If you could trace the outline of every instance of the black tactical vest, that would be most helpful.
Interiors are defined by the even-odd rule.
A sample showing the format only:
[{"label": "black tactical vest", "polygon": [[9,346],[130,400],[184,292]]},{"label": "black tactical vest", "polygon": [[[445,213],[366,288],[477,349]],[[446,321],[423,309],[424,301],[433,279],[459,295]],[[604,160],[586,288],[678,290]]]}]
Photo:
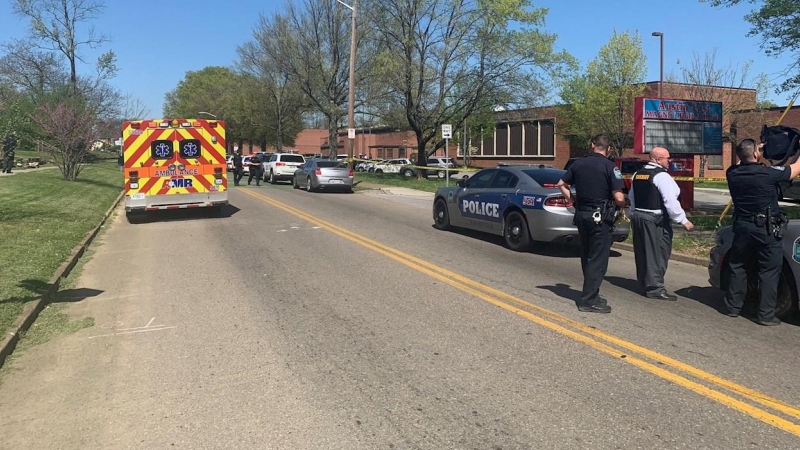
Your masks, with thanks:
[{"label": "black tactical vest", "polygon": [[645,167],[637,171],[634,176],[632,183],[634,194],[634,201],[636,209],[662,210],[664,207],[663,199],[658,189],[653,182],[653,178],[658,174],[667,171],[661,166],[654,168],[649,168]]}]

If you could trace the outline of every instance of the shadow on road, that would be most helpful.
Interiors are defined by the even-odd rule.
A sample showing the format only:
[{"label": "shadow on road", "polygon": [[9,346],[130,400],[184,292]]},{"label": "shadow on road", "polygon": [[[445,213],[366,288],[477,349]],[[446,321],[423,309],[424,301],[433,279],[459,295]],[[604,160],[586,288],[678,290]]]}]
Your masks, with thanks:
[{"label": "shadow on road", "polygon": [[642,289],[637,280],[635,279],[618,277],[614,276],[606,276],[604,280],[613,285],[631,292],[638,295],[642,295]]},{"label": "shadow on road", "polygon": [[559,297],[572,302],[577,302],[580,298],[582,292],[562,283],[558,283],[554,285],[541,285],[536,288],[548,290],[552,292]]},{"label": "shadow on road", "polygon": [[213,208],[198,208],[186,209],[162,210],[143,212],[137,212],[128,216],[130,222],[138,224],[143,223],[180,221],[206,219],[223,219],[231,217],[240,211],[239,207],[229,204],[223,206],[217,214]]},{"label": "shadow on road", "polygon": [[[42,280],[28,279],[19,282],[17,286],[29,292],[31,294],[20,297],[11,297],[7,299],[0,300],[0,303],[24,303],[35,300],[42,297],[50,288],[50,284]],[[80,288],[76,289],[66,289],[59,292],[48,300],[52,303],[59,303],[78,302],[87,298],[94,297],[103,293],[104,291],[96,289],[86,288]]]},{"label": "shadow on road", "polygon": [[690,299],[707,306],[723,314],[727,312],[723,300],[724,292],[721,290],[711,286],[689,286],[675,291],[676,294],[686,298]]},{"label": "shadow on road", "polygon": [[[580,245],[574,244],[543,242],[535,241],[532,245],[532,249],[528,253],[549,257],[564,258],[580,258]],[[506,248],[504,237],[475,230],[452,227],[451,232],[475,239],[480,240],[497,245]],[[610,254],[611,258],[622,257],[621,253],[611,249]],[[432,224],[431,228],[436,228]]]}]

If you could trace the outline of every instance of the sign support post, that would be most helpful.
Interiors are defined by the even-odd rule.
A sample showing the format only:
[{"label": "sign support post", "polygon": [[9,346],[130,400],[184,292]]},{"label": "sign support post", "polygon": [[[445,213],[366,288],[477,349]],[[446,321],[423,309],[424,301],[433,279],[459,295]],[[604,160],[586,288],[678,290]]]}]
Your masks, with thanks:
[{"label": "sign support post", "polygon": [[[445,141],[445,161],[449,161],[449,139],[452,138],[452,124],[442,124],[442,136]],[[449,177],[450,179],[449,171],[449,163],[446,163],[445,171],[446,179],[446,186],[449,187]]]}]

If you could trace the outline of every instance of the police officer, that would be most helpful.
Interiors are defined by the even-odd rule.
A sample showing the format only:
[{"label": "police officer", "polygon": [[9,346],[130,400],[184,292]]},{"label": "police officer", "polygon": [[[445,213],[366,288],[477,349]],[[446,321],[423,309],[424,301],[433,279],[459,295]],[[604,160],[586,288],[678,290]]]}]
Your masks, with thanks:
[{"label": "police officer", "polygon": [[737,317],[740,313],[747,293],[748,279],[746,264],[751,261],[756,264],[760,286],[759,293],[759,306],[756,323],[767,326],[780,325],[780,321],[775,315],[777,299],[777,291],[782,265],[781,224],[784,217],[780,215],[778,203],[778,184],[795,178],[800,172],[800,159],[789,167],[779,166],[766,167],[758,162],[762,149],[751,139],[745,139],[735,148],[740,164],[728,168],[726,175],[734,207],[734,220],[733,224],[734,238],[729,259],[730,273],[727,291],[724,299],[728,316]]},{"label": "police officer", "polygon": [[11,173],[14,162],[15,156],[15,149],[18,143],[15,132],[10,132],[6,137],[4,142],[3,151],[3,165],[2,169],[3,173]]},{"label": "police officer", "polygon": [[611,308],[604,299],[599,297],[599,289],[607,270],[612,240],[612,228],[616,218],[617,207],[624,207],[623,185],[621,172],[607,157],[610,146],[608,136],[598,135],[592,139],[592,154],[574,162],[559,181],[558,186],[564,196],[571,201],[572,197],[570,187],[574,185],[576,192],[574,222],[578,229],[581,243],[581,263],[584,279],[582,294],[577,303],[578,309],[583,312],[610,313]]},{"label": "police officer", "polygon": [[240,151],[238,149],[234,154],[232,161],[234,176],[234,185],[238,186],[243,176],[243,159]]},{"label": "police officer", "polygon": [[250,159],[248,184],[249,186],[255,177],[256,185],[260,187],[261,175],[261,170],[262,166],[260,161],[256,155],[251,155]]},{"label": "police officer", "polygon": [[664,278],[671,253],[673,233],[671,221],[681,224],[687,231],[693,229],[693,224],[688,219],[678,200],[680,189],[667,170],[669,166],[670,154],[666,148],[656,147],[650,151],[650,161],[641,169],[634,174],[629,197],[634,214],[631,219],[633,232],[633,240],[637,277],[646,297],[660,300],[675,301],[677,296],[667,293],[664,284]]}]

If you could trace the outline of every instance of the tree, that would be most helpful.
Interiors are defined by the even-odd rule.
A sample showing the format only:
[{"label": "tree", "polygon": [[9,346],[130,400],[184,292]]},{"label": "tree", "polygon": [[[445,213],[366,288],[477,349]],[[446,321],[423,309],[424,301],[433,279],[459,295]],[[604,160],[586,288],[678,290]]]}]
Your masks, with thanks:
[{"label": "tree", "polygon": [[[108,40],[104,35],[96,36],[93,27],[89,27],[86,37],[79,37],[79,29],[84,23],[96,18],[104,10],[104,3],[99,0],[14,0],[13,11],[18,14],[31,20],[31,32],[34,44],[41,49],[62,53],[69,63],[69,78],[73,96],[77,94],[78,86],[77,61],[85,62],[79,52],[83,47],[96,48]],[[97,61],[98,78],[103,79],[110,78],[116,70],[114,52],[110,51],[101,55]]]},{"label": "tree", "polygon": [[638,32],[632,35],[627,31],[620,34],[615,31],[607,44],[602,47],[596,58],[589,63],[585,74],[579,74],[568,78],[562,83],[561,98],[567,104],[566,115],[568,119],[565,134],[584,145],[589,142],[591,136],[602,133],[608,135],[612,147],[618,155],[633,145],[632,132],[634,99],[644,93],[644,80],[646,73],[646,58],[642,49],[642,42]]},{"label": "tree", "polygon": [[178,118],[192,118],[197,117],[199,112],[210,112],[219,119],[226,121],[228,142],[232,143],[237,139],[241,140],[243,136],[242,114],[236,114],[241,108],[236,104],[237,92],[242,82],[241,77],[228,67],[210,66],[197,71],[189,71],[175,89],[166,94],[163,110],[165,117]]},{"label": "tree", "polygon": [[338,129],[346,113],[346,105],[348,101],[349,50],[349,11],[332,1],[303,0],[289,4],[285,17],[273,19],[274,30],[281,40],[281,70],[286,72],[302,91],[311,107],[323,115],[327,120],[329,139],[329,154],[332,159],[336,157],[338,145]]},{"label": "tree", "polygon": [[745,2],[761,5],[757,10],[753,10],[744,17],[753,26],[747,36],[761,36],[761,47],[768,56],[781,57],[787,52],[792,54],[784,60],[791,62],[786,68],[783,74],[788,77],[782,84],[778,90],[783,92],[800,89],[800,3],[793,0],[700,0],[715,6],[733,6]]},{"label": "tree", "polygon": [[532,105],[546,98],[547,90],[542,80],[571,59],[565,52],[553,52],[555,36],[542,31],[547,10],[543,8],[533,8],[529,0],[458,0],[388,0],[369,3],[368,13],[378,33],[378,48],[383,49],[376,59],[375,71],[388,88],[387,94],[404,112],[409,126],[416,136],[418,147],[418,164],[425,165],[428,156],[444,145],[443,140],[433,143],[442,124],[452,124],[456,130],[477,110],[488,103],[493,106]]},{"label": "tree", "polygon": [[252,112],[249,116],[257,128],[266,128],[258,131],[265,142],[273,143],[277,151],[281,151],[285,143],[294,143],[294,137],[302,130],[301,114],[307,109],[305,99],[297,81],[293,80],[291,71],[281,62],[292,56],[287,53],[285,42],[278,33],[280,29],[285,27],[286,17],[274,14],[270,19],[262,15],[253,33],[254,40],[238,48],[240,58],[239,65],[243,72],[252,76],[258,93],[249,97],[248,106]]},{"label": "tree", "polygon": [[94,110],[82,99],[73,95],[66,95],[61,98],[55,97],[52,102],[43,104],[37,108],[35,114],[31,114],[31,120],[38,126],[39,132],[36,140],[44,150],[52,155],[65,180],[75,181],[80,173],[93,144],[96,140],[99,122]]}]

